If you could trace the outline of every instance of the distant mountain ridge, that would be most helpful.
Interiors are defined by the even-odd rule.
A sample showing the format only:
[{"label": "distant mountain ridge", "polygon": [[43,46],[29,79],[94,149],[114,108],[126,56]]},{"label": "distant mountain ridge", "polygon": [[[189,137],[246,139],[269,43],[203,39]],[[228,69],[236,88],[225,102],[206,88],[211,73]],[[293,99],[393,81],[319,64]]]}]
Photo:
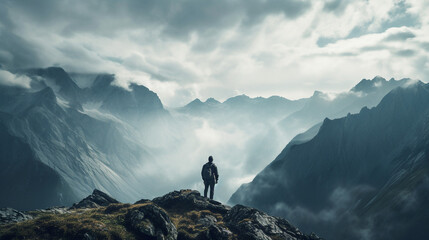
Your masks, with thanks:
[{"label": "distant mountain ridge", "polygon": [[324,93],[319,91],[315,91],[312,97],[309,98],[301,109],[291,114],[282,120],[281,120],[280,124],[285,131],[293,131],[293,129],[300,129],[301,132],[320,122],[325,118],[336,118],[345,116],[349,113],[358,113],[362,107],[368,107],[370,108],[376,106],[387,93],[397,87],[405,85],[412,80],[407,78],[399,80],[392,79],[388,81],[381,77],[377,76],[370,80],[368,79],[363,79],[349,91],[341,93],[335,94]]},{"label": "distant mountain ridge", "polygon": [[279,96],[272,96],[268,98],[258,97],[252,98],[244,94],[229,98],[223,102],[220,102],[213,98],[209,98],[204,102],[197,98],[189,103],[185,106],[179,109],[179,111],[194,115],[201,115],[205,116],[207,115],[211,116],[220,114],[229,115],[244,115],[240,119],[247,117],[250,117],[259,121],[267,121],[265,120],[280,118],[300,109],[305,103],[306,99],[302,99],[293,101]]},{"label": "distant mountain ridge", "polygon": [[406,78],[400,80],[396,80],[392,78],[388,81],[382,77],[381,76],[377,76],[372,79],[373,80],[366,79],[362,79],[357,85],[353,87],[350,91],[357,92],[361,92],[368,93],[373,92],[382,87],[386,85],[394,87],[396,87],[402,84],[403,82],[411,80],[412,79]]}]

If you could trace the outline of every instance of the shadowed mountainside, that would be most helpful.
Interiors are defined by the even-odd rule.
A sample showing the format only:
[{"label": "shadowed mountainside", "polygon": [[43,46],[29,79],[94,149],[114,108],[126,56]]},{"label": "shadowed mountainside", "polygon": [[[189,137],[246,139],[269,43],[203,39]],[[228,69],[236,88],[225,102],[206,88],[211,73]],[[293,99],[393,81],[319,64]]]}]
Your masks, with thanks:
[{"label": "shadowed mountainside", "polygon": [[377,107],[371,109],[363,108],[360,113],[333,120],[325,119],[317,134],[309,133],[300,140],[292,141],[274,161],[255,177],[251,183],[244,185],[231,197],[230,202],[243,204],[255,207],[273,214],[293,219],[296,224],[304,230],[311,229],[330,239],[403,239],[408,238],[411,231],[413,237],[423,239],[428,237],[425,225],[429,216],[427,209],[428,184],[429,114],[429,85],[419,82],[410,86],[396,88],[386,95]]}]

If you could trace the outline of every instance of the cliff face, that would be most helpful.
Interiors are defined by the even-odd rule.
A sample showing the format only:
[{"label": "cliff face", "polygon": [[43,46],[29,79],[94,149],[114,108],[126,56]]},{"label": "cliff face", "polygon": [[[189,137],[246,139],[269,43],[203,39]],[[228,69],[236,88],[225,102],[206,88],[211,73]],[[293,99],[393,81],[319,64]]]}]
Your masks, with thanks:
[{"label": "cliff face", "polygon": [[142,199],[134,204],[126,204],[120,203],[106,194],[95,189],[94,193],[68,209],[64,208],[54,208],[43,210],[31,211],[23,213],[9,209],[0,209],[0,225],[0,239],[151,239],[163,239],[168,240],[179,239],[253,239],[257,240],[284,239],[321,239],[314,234],[305,235],[287,221],[281,218],[270,216],[258,210],[240,205],[230,207],[209,199],[202,197],[199,192],[191,190],[175,191],[151,200]]}]

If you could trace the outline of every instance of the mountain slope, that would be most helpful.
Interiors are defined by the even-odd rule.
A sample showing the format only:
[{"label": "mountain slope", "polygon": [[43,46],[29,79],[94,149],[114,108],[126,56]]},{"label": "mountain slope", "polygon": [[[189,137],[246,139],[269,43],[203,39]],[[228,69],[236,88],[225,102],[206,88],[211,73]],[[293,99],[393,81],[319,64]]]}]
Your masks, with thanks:
[{"label": "mountain slope", "polygon": [[33,209],[37,207],[47,207],[55,205],[69,205],[78,199],[70,187],[58,173],[38,160],[28,144],[21,139],[10,134],[4,124],[4,120],[13,117],[7,114],[0,113],[0,143],[2,147],[0,149],[0,196],[0,206],[13,206],[18,209],[25,210]]},{"label": "mountain slope", "polygon": [[[8,86],[0,86],[0,120],[7,133],[13,138],[21,139],[35,156],[31,163],[41,169],[47,166],[42,175],[35,171],[34,175],[39,174],[40,181],[52,181],[52,185],[46,184],[46,187],[51,186],[51,199],[45,198],[46,203],[35,201],[35,196],[22,199],[18,192],[11,191],[7,197],[11,200],[0,205],[22,209],[30,207],[43,207],[52,201],[62,205],[70,203],[58,201],[57,195],[62,193],[61,187],[55,187],[57,182],[63,184],[65,189],[69,186],[74,196],[82,197],[94,188],[99,188],[106,191],[122,200],[132,200],[143,194],[144,190],[135,187],[141,183],[136,171],[142,163],[154,161],[147,147],[140,139],[139,134],[133,126],[113,115],[109,112],[98,109],[87,110],[82,107],[87,101],[85,91],[77,86],[64,70],[57,68],[31,70],[29,74],[32,80],[30,89]],[[136,103],[150,105],[155,102],[154,108],[163,110],[159,98],[144,87],[134,86],[129,99],[135,99]],[[10,181],[8,189],[19,189],[23,187],[22,183],[32,178],[31,169],[25,168],[26,174],[21,176],[22,181]],[[18,155],[11,155],[8,162],[19,162]],[[144,120],[147,108],[139,110],[140,117]],[[64,95],[65,89],[71,89],[77,95]],[[56,90],[46,86],[48,77]],[[6,145],[0,145],[0,151],[7,151]],[[117,106],[129,102],[116,102]],[[25,200],[27,205],[18,203]],[[146,100],[149,103],[139,103]],[[144,98],[145,93],[150,97]],[[72,101],[79,104],[70,104]],[[10,175],[4,173],[5,177]]]},{"label": "mountain slope", "polygon": [[14,94],[11,100],[16,104],[13,109],[10,104],[0,105],[0,111],[6,111],[14,117],[8,119],[5,123],[9,131],[15,136],[25,139],[42,162],[57,171],[72,187],[79,198],[95,187],[101,187],[116,195],[120,195],[124,199],[129,199],[137,194],[129,185],[133,183],[130,169],[138,163],[142,154],[144,154],[144,148],[123,138],[120,128],[113,122],[100,121],[71,108],[61,107],[57,102],[54,92],[49,87],[37,92],[32,93],[22,89],[20,94]]},{"label": "mountain slope", "polygon": [[86,112],[94,111],[110,115],[132,127],[134,132],[137,136],[137,139],[141,139],[146,147],[160,148],[178,144],[178,140],[177,136],[181,134],[175,121],[170,114],[164,107],[156,93],[153,92],[144,86],[135,84],[130,84],[128,89],[114,85],[115,75],[111,74],[100,74],[92,76],[95,78],[89,81],[93,83],[88,87],[81,90],[84,92],[85,100],[83,105]]},{"label": "mountain slope", "polygon": [[[373,224],[374,218],[389,220],[394,227],[404,220],[402,213],[393,207],[410,203],[414,207],[428,207],[423,204],[414,206],[406,196],[398,203],[398,197],[392,197],[397,193],[413,192],[422,187],[428,175],[426,165],[428,161],[427,128],[429,112],[429,86],[420,82],[405,88],[397,88],[386,95],[377,107],[370,109],[364,108],[357,114],[334,120],[325,119],[316,136],[307,141],[291,142],[280,155],[248,184],[241,187],[231,198],[231,203],[242,203],[293,219],[297,225],[304,229],[313,229],[325,237],[335,239],[349,238],[388,239],[401,239],[398,230],[397,235]],[[421,228],[416,227],[415,236],[427,236]],[[421,227],[418,221],[408,224]],[[391,206],[395,211],[386,211]],[[344,232],[333,230],[339,228]]]}]

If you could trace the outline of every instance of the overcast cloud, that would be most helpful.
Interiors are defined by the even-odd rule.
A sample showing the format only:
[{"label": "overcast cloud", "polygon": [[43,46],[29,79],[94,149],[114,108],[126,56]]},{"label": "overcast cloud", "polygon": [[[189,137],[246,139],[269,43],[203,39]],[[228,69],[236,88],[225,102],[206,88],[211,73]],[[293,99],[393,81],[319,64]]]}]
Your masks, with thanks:
[{"label": "overcast cloud", "polygon": [[0,0],[0,63],[4,69],[12,71],[17,68],[60,66],[71,72],[105,72],[117,74],[117,84],[125,86],[130,82],[141,83],[157,93],[167,106],[180,106],[197,97],[203,99],[214,97],[221,100],[242,93],[252,96],[282,95],[291,99],[310,96],[314,90],[334,92],[347,90],[362,78],[371,78],[376,75],[399,78],[406,77],[428,81],[429,71],[429,2],[424,0],[355,0],[302,1],[298,0],[232,0],[202,1],[198,0],[176,1],[103,1],[99,0],[83,1],[24,1]]}]

